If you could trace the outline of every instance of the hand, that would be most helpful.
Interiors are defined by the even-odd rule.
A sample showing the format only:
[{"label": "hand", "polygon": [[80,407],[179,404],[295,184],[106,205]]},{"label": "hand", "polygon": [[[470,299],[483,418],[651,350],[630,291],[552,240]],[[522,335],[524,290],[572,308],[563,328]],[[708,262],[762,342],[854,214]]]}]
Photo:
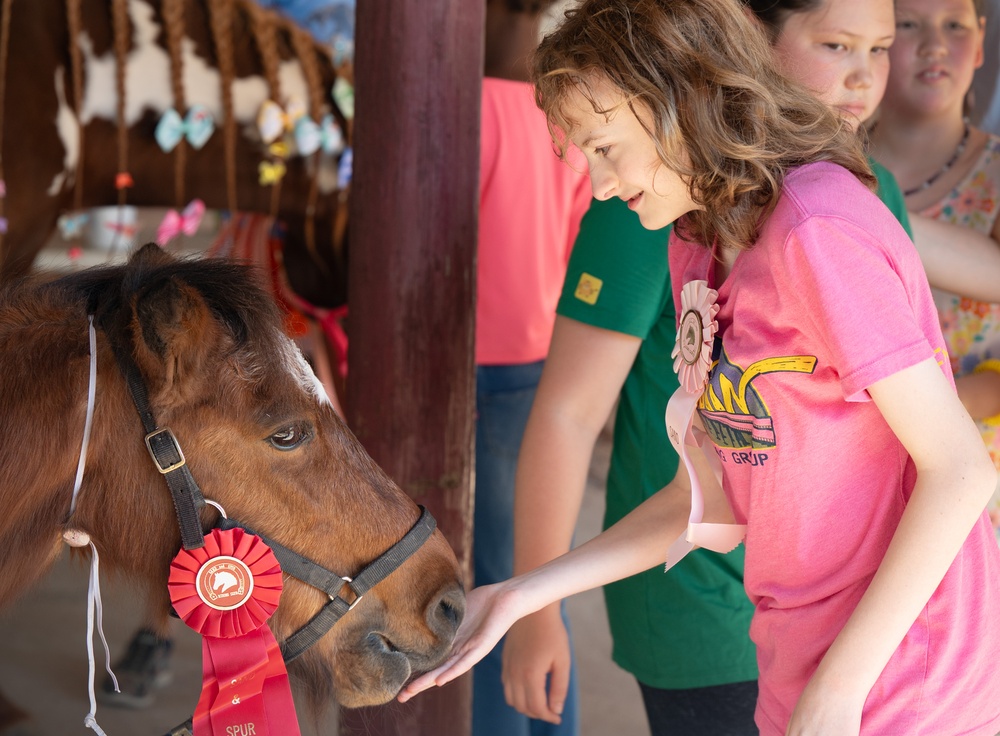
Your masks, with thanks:
[{"label": "hand", "polygon": [[[506,699],[509,705],[529,717],[559,724],[568,689],[571,666],[570,641],[557,603],[515,623],[508,633],[504,643],[503,658],[503,680]],[[548,681],[548,694],[545,688]]]},{"label": "hand", "polygon": [[514,622],[526,612],[518,610],[519,595],[509,580],[497,584],[476,588],[467,595],[465,617],[456,635],[451,652],[446,660],[439,666],[415,679],[405,686],[396,698],[401,702],[405,702],[417,694],[431,687],[443,685],[468,671],[495,646]]},{"label": "hand", "polygon": [[845,692],[833,687],[825,687],[819,677],[814,676],[807,685],[797,703],[786,731],[786,736],[859,736],[862,713],[866,696],[849,691]]}]

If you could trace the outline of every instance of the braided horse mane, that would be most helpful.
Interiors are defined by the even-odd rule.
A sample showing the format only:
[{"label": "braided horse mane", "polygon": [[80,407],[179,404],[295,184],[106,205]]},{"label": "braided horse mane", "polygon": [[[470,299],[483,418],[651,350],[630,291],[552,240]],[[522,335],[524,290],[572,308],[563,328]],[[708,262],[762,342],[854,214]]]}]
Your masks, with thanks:
[{"label": "braided horse mane", "polygon": [[[209,208],[274,215],[287,229],[282,262],[294,290],[319,306],[336,306],[346,297],[345,231],[346,193],[337,184],[337,157],[318,152],[306,157],[293,155],[281,164],[287,171],[284,178],[266,186],[259,183],[259,165],[279,163],[256,129],[255,116],[265,99],[284,107],[295,99],[315,121],[330,112],[350,145],[350,123],[331,98],[332,83],[349,68],[336,69],[328,50],[290,20],[249,0],[37,0],[27,3],[4,0],[0,38],[0,69],[18,69],[0,78],[0,174],[7,190],[3,205],[9,228],[0,241],[0,281],[25,274],[61,214],[96,206],[122,204],[181,207],[188,198],[201,198]],[[164,111],[171,106],[183,117],[193,104],[209,108],[217,130],[199,151],[182,141],[169,154],[161,151],[153,133]]]}]

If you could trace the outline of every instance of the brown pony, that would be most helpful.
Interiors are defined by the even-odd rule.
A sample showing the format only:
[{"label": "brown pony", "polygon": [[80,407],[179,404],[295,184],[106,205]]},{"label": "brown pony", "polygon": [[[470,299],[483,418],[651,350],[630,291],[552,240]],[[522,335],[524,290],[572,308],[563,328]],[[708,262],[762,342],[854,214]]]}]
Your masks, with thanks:
[{"label": "brown pony", "polygon": [[[229,516],[342,576],[352,577],[403,537],[421,514],[415,504],[375,465],[335,413],[301,355],[282,331],[280,315],[244,266],[213,260],[178,261],[151,244],[138,251],[126,265],[83,271],[50,283],[27,282],[0,288],[0,564],[0,607],[44,574],[60,551],[63,531],[70,527],[89,533],[105,566],[139,580],[162,618],[168,611],[167,579],[169,563],[181,545],[177,519],[167,487],[145,448],[143,426],[113,352],[113,345],[126,345],[143,380],[158,427],[171,427],[206,498],[219,503]],[[455,555],[437,530],[417,552],[369,592],[317,644],[289,666],[315,702],[331,697],[349,707],[387,702],[414,673],[434,666],[446,653],[464,611],[464,596]],[[319,590],[287,577],[281,603],[270,625],[280,643],[330,601]],[[83,483],[72,515],[71,499],[84,430],[90,367],[88,314],[95,314],[97,370],[94,418]],[[201,512],[204,530],[214,524],[219,514],[207,507]]]},{"label": "brown pony", "polygon": [[[348,138],[351,126],[330,98],[336,75],[329,53],[292,22],[259,7],[254,0],[5,0],[10,9],[5,74],[0,81],[0,151],[7,198],[1,203],[10,228],[0,239],[0,281],[26,274],[62,214],[80,208],[118,204],[122,196],[129,204],[179,207],[192,198],[201,198],[209,208],[275,214],[287,227],[284,261],[292,288],[316,306],[336,306],[346,300],[346,266],[342,258],[346,190],[338,189],[338,156],[317,152],[306,158],[292,154],[285,162],[288,171],[278,186],[260,185],[259,166],[275,163],[254,122],[263,103],[272,98],[282,106],[297,100],[315,120],[331,112]],[[184,142],[167,154],[156,143],[154,132],[166,109],[175,107],[182,116],[195,104],[205,107],[215,119],[215,131],[200,151]],[[134,185],[116,190],[117,175],[123,171],[130,175]],[[67,9],[79,9],[79,30]]]}]

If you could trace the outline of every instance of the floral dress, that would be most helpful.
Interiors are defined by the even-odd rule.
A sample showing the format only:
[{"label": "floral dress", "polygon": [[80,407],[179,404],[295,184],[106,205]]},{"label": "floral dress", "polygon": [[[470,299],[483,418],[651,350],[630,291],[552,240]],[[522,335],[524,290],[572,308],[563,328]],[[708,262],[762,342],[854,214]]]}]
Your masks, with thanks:
[{"label": "floral dress", "polygon": [[[939,290],[934,290],[935,301],[939,311],[941,325],[955,376],[970,374],[984,360],[1000,360],[1000,304],[981,302]],[[968,175],[944,199],[919,213],[925,216],[967,227],[987,235],[991,234],[1000,212],[1000,136],[990,136],[982,155]],[[1000,469],[1000,417],[979,423],[979,428],[995,465]],[[990,502],[990,513],[1000,541],[1000,488]]]}]

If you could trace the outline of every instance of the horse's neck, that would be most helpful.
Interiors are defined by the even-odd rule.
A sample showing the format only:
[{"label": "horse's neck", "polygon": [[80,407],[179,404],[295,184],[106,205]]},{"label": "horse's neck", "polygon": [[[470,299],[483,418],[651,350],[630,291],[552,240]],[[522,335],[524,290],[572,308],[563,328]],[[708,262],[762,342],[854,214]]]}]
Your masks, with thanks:
[{"label": "horse's neck", "polygon": [[79,321],[53,313],[30,315],[23,309],[0,311],[0,493],[0,570],[19,570],[17,575],[0,576],[0,605],[21,587],[42,574],[57,552],[60,527],[68,512],[73,478],[83,430],[86,384],[79,353],[82,340],[72,338],[70,324],[79,329]]},{"label": "horse's neck", "polygon": [[[17,575],[0,576],[0,606],[46,571],[60,549],[61,534],[68,523],[89,532],[115,568],[130,554],[113,540],[124,526],[135,525],[143,512],[138,490],[149,483],[138,417],[124,394],[118,369],[106,347],[98,350],[97,398],[83,481],[72,520],[69,513],[85,427],[90,362],[88,324],[75,309],[60,310],[40,296],[37,308],[25,299],[13,309],[0,309],[0,509],[0,570],[19,570]],[[135,437],[129,443],[125,435],[135,427]]]}]

